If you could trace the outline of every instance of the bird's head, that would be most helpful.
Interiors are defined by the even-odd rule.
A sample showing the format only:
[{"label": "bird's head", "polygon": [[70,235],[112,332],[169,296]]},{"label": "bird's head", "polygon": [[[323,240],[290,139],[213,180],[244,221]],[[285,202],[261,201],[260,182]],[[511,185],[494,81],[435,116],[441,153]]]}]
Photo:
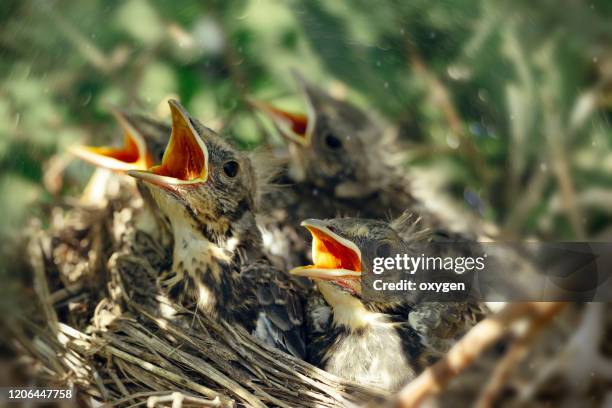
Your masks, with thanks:
[{"label": "bird's head", "polygon": [[160,154],[163,150],[157,147],[154,140],[160,133],[167,132],[165,125],[143,117],[139,115],[133,115],[114,108],[111,112],[122,129],[124,134],[123,145],[119,147],[103,146],[96,147],[90,146],[76,146],[69,148],[70,152],[81,159],[100,167],[119,172],[126,172],[130,170],[145,170],[161,159]]},{"label": "bird's head", "polygon": [[377,163],[381,161],[378,153],[382,131],[369,115],[351,104],[334,98],[318,87],[308,82],[300,74],[294,74],[306,101],[306,113],[293,113],[282,110],[267,103],[257,101],[252,104],[270,118],[281,136],[289,143],[293,168],[298,178],[309,181],[321,188],[330,189],[339,197],[357,197],[369,194],[381,180],[376,174]]},{"label": "bird's head", "polygon": [[343,295],[360,298],[361,294],[361,280],[363,275],[369,273],[374,257],[388,257],[402,244],[402,240],[396,231],[386,222],[375,220],[352,218],[339,218],[324,220],[310,219],[303,221],[301,225],[307,228],[312,236],[312,265],[296,267],[289,272],[293,275],[307,277],[316,281],[321,289],[321,282],[330,294],[337,295],[337,299],[341,299]]},{"label": "bird's head", "polygon": [[210,239],[226,236],[231,228],[236,228],[245,217],[254,211],[256,185],[254,172],[250,160],[223,140],[213,131],[207,128],[191,116],[178,101],[169,101],[172,119],[171,136],[163,156],[161,164],[145,170],[134,170],[127,173],[146,184],[157,204],[173,225],[188,225],[201,231]]}]

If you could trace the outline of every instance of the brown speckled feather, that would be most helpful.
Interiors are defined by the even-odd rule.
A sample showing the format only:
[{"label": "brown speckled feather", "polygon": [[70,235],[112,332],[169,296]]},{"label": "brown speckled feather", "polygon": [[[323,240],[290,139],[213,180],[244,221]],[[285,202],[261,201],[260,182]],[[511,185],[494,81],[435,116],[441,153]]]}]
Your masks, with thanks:
[{"label": "brown speckled feather", "polygon": [[[241,270],[242,285],[245,290],[254,293],[257,302],[256,306],[259,311],[255,328],[256,336],[268,344],[302,358],[306,355],[304,336],[304,315],[302,307],[302,300],[293,283],[285,272],[274,268],[266,262],[260,261],[248,265]],[[251,294],[245,293],[246,297]]]}]

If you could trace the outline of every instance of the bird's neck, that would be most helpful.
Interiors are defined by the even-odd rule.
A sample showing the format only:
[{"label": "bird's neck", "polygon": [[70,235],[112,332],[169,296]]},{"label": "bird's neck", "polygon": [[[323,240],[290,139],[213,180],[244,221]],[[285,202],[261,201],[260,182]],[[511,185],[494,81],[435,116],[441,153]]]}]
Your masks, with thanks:
[{"label": "bird's neck", "polygon": [[329,283],[325,282],[318,282],[317,285],[319,290],[327,302],[333,309],[333,321],[335,325],[343,327],[351,331],[360,331],[366,329],[372,325],[383,320],[384,315],[368,310],[362,302],[357,298],[345,292],[339,290]]},{"label": "bird's neck", "polygon": [[229,239],[223,242],[213,242],[200,231],[195,228],[189,222],[177,222],[173,219],[172,226],[175,240],[174,247],[173,269],[183,268],[192,269],[199,267],[215,265],[220,263],[227,264],[232,262],[233,253],[236,248],[235,241]]}]

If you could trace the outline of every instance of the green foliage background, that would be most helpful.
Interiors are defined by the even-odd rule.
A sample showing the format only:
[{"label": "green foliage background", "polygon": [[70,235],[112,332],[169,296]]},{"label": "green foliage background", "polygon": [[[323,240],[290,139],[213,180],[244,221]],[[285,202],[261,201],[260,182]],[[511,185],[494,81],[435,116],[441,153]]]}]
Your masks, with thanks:
[{"label": "green foliage background", "polygon": [[536,236],[546,239],[610,239],[612,207],[612,133],[609,120],[612,106],[612,4],[608,1],[543,0],[538,2],[469,0],[309,1],[244,0],[206,1],[118,0],[67,1],[7,0],[0,3],[0,207],[3,214],[0,233],[5,239],[20,230],[28,216],[39,211],[34,203],[51,203],[63,196],[78,193],[92,171],[87,165],[70,161],[64,152],[67,146],[81,142],[98,144],[116,141],[119,132],[108,112],[108,105],[135,108],[161,118],[166,114],[166,98],[177,95],[194,114],[213,127],[229,129],[239,145],[250,149],[263,143],[282,145],[244,101],[246,96],[267,99],[289,109],[301,109],[301,101],[290,75],[290,68],[298,68],[306,77],[366,108],[377,112],[398,128],[409,150],[404,165],[427,169],[445,179],[444,187],[466,207],[501,225],[508,237]]}]

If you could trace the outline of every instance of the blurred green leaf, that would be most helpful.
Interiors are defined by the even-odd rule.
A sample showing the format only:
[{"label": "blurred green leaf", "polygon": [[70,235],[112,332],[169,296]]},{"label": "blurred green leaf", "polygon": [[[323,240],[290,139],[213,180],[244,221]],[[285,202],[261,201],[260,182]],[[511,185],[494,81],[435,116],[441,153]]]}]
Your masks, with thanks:
[{"label": "blurred green leaf", "polygon": [[157,12],[147,0],[128,0],[122,4],[118,10],[116,17],[118,25],[135,39],[148,46],[152,46],[160,42],[163,37],[165,28]]}]

